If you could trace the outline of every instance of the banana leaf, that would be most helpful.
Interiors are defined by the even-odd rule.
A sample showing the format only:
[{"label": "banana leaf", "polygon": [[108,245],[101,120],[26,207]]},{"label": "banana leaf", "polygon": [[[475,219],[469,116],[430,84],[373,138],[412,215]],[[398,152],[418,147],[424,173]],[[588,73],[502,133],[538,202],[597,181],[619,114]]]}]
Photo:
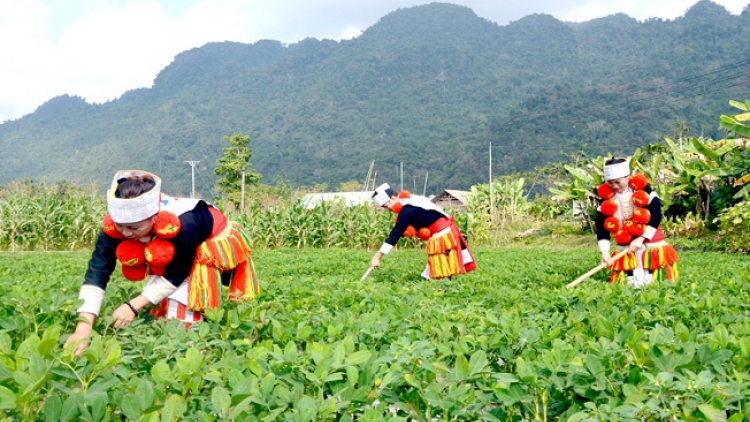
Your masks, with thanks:
[{"label": "banana leaf", "polygon": [[741,198],[746,197],[750,194],[750,184],[747,184],[734,195],[734,198],[737,199]]},{"label": "banana leaf", "polygon": [[750,126],[739,123],[734,119],[723,114],[720,118],[720,126],[728,131],[733,132],[745,138],[750,138]]},{"label": "banana leaf", "polygon": [[697,138],[694,137],[690,139],[692,147],[699,153],[708,159],[714,162],[718,162],[720,159],[718,155],[714,151],[709,148]]},{"label": "banana leaf", "polygon": [[732,106],[740,110],[746,111],[750,111],[750,101],[741,102],[733,100],[730,100],[729,103]]},{"label": "banana leaf", "polygon": [[739,178],[734,182],[733,186],[739,186],[747,183],[750,182],[750,173],[747,174]]}]

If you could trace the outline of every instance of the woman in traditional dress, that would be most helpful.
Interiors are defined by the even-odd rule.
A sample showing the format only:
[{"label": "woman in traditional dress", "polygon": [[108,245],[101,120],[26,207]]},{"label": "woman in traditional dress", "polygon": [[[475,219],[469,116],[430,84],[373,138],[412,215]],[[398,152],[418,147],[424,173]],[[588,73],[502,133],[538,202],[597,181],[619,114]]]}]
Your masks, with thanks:
[{"label": "woman in traditional dress", "polygon": [[446,278],[472,271],[476,268],[476,264],[465,240],[451,216],[440,207],[423,196],[412,196],[406,191],[397,194],[387,183],[376,188],[372,198],[376,205],[389,210],[397,214],[397,220],[390,234],[380,249],[372,258],[370,264],[371,270],[379,267],[381,258],[390,252],[402,236],[417,236],[421,239],[427,241],[426,250],[428,257],[428,264],[421,276],[427,279],[437,279]]},{"label": "woman in traditional dress", "polygon": [[[660,228],[662,217],[661,203],[657,194],[651,187],[643,174],[631,174],[629,160],[621,158],[612,158],[605,161],[603,169],[605,182],[596,191],[603,201],[597,209],[596,230],[599,248],[603,263],[607,263],[611,269],[610,283],[625,279],[630,286],[638,288],[647,285],[653,281],[669,280],[675,282],[678,275],[677,266],[677,254],[673,246],[667,242]],[[610,239],[614,239],[620,249],[627,248],[629,252],[620,259],[613,260],[614,253],[610,254]]]},{"label": "woman in traditional dress", "polygon": [[127,170],[117,172],[107,193],[108,214],[105,218],[87,269],[79,295],[84,302],[77,310],[79,321],[75,331],[64,344],[76,343],[76,355],[85,351],[95,318],[99,315],[108,282],[119,259],[124,278],[133,281],[148,279],[141,293],[116,308],[113,313],[115,328],[130,324],[147,305],[160,305],[152,312],[158,317],[179,319],[188,325],[202,320],[202,311],[220,306],[222,284],[228,285],[230,299],[252,298],[258,294],[259,287],[251,256],[251,241],[240,224],[229,221],[217,208],[200,199],[174,198],[161,193],[161,178],[148,172]]}]

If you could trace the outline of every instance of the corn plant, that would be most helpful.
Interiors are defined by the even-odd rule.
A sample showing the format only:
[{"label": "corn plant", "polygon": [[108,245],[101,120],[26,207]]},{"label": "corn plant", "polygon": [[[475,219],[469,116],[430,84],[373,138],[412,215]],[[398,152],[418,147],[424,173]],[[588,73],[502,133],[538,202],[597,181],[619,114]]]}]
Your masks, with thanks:
[{"label": "corn plant", "polygon": [[66,184],[48,185],[47,183],[13,182],[0,189],[0,249],[19,250],[30,250],[41,249],[46,251],[72,249],[91,246],[101,227],[101,220],[106,213],[105,202],[100,193],[92,189],[88,191],[81,188]]}]

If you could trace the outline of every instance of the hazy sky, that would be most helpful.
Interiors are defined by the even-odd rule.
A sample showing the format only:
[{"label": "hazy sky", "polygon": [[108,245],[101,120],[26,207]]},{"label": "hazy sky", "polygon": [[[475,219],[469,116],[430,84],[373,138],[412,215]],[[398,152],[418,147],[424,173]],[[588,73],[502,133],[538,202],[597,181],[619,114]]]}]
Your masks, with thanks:
[{"label": "hazy sky", "polygon": [[[251,43],[261,39],[270,39],[293,43],[308,37],[339,40],[353,38],[393,10],[431,2],[407,0],[0,0],[0,122],[21,117],[55,96],[64,94],[77,95],[92,103],[100,103],[115,99],[130,89],[150,87],[157,73],[169,64],[177,53],[215,41],[235,41]],[[533,13],[546,13],[564,21],[582,21],[618,13],[624,13],[639,20],[655,17],[670,19],[681,16],[697,0],[454,0],[445,2],[469,6],[478,16],[503,25]],[[750,0],[712,0],[734,14],[740,14]]]}]

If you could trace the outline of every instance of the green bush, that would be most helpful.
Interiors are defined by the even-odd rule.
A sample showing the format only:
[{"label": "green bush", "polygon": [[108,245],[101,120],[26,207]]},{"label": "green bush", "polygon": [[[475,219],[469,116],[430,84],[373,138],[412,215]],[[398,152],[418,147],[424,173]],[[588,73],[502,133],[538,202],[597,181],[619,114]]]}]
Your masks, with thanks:
[{"label": "green bush", "polygon": [[750,252],[750,200],[745,200],[726,210],[714,221],[718,221],[726,252]]}]

